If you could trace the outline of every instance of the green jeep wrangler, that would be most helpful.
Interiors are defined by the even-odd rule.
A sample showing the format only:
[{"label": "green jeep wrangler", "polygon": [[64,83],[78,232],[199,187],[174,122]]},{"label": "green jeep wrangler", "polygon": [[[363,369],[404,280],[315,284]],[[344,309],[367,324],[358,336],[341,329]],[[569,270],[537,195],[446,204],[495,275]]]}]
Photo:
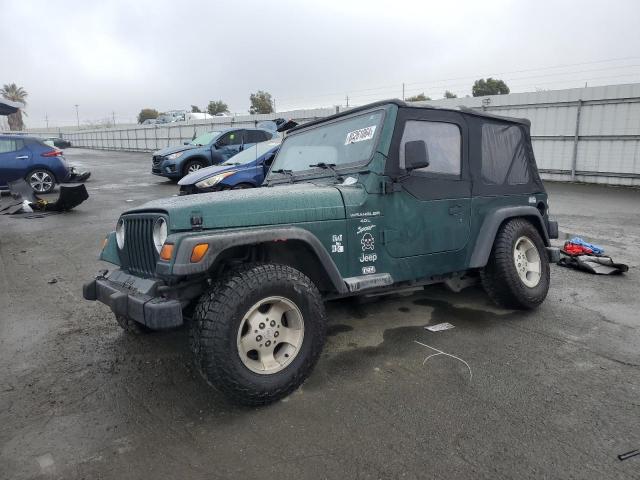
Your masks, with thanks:
[{"label": "green jeep wrangler", "polygon": [[196,364],[204,378],[236,402],[253,405],[270,403],[291,393],[309,376],[322,351],[326,332],[325,300],[445,282],[456,291],[478,278],[493,301],[509,309],[532,309],[544,301],[549,287],[550,263],[558,254],[548,241],[558,235],[557,223],[549,220],[547,196],[534,159],[527,120],[500,117],[473,110],[420,107],[393,100],[366,105],[294,128],[285,138],[262,188],[176,197],[154,201],[124,213],[104,242],[100,258],[119,267],[110,272],[104,271],[82,288],[85,300],[99,300],[110,307],[123,330],[134,333],[177,327],[190,320],[190,341]]}]

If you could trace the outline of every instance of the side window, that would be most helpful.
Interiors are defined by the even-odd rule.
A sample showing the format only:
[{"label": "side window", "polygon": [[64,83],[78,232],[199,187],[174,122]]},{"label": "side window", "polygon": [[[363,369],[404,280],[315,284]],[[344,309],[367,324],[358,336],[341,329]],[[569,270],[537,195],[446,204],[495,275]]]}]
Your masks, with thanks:
[{"label": "side window", "polygon": [[410,141],[423,140],[427,147],[430,165],[414,171],[436,174],[450,175],[459,177],[461,173],[461,133],[459,127],[452,123],[408,120],[405,124],[403,135],[400,144],[399,160],[401,168],[405,168],[405,144]]},{"label": "side window", "polygon": [[248,143],[258,143],[264,141],[268,139],[266,133],[261,131],[255,130],[247,130],[246,133],[245,142]]},{"label": "side window", "polygon": [[8,153],[20,150],[23,146],[23,142],[21,140],[7,139],[0,139],[0,153]]},{"label": "side window", "polygon": [[221,137],[217,142],[219,146],[223,146],[238,145],[242,144],[242,130],[237,130],[239,131],[234,131],[228,132]]},{"label": "side window", "polygon": [[528,156],[526,149],[524,136],[520,127],[513,125],[486,123],[482,127],[482,161],[481,174],[483,182],[487,184],[502,185],[506,183],[510,185],[526,184],[530,181]]}]

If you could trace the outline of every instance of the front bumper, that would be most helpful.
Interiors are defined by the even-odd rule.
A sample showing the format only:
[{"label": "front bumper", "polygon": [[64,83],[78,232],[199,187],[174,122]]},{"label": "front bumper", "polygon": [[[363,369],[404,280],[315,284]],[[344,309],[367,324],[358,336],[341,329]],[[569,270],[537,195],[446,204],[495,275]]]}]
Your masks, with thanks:
[{"label": "front bumper", "polygon": [[180,177],[180,171],[178,163],[174,160],[169,160],[165,158],[159,159],[161,160],[152,159],[152,174],[160,176],[169,177]]},{"label": "front bumper", "polygon": [[182,307],[181,302],[175,299],[168,299],[157,295],[158,288],[163,284],[160,280],[146,279],[127,274],[118,269],[109,274],[105,273],[99,275],[91,281],[83,285],[83,296],[86,300],[99,301],[110,307],[114,314],[128,317],[152,329],[162,329],[175,327],[183,324]]},{"label": "front bumper", "polygon": [[558,239],[559,235],[559,231],[558,222],[556,221],[548,220],[548,227],[547,225],[548,230],[548,234],[550,239]]}]

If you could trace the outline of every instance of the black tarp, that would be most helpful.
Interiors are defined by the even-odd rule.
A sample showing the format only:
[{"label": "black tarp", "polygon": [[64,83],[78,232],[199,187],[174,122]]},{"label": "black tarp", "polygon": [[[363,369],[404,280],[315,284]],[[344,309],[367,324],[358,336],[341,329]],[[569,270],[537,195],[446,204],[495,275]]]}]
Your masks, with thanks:
[{"label": "black tarp", "polygon": [[4,99],[0,98],[0,115],[9,115],[14,113],[18,111],[18,109],[22,107],[22,104]]}]

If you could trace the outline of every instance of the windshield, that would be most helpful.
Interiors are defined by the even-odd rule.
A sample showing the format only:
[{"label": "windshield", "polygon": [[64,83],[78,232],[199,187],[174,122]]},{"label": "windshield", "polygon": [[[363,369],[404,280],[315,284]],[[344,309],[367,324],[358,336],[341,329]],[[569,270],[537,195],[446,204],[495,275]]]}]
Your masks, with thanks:
[{"label": "windshield", "polygon": [[273,148],[278,146],[282,142],[279,140],[275,141],[273,140],[259,143],[247,148],[241,152],[232,157],[222,165],[240,165],[249,163],[256,160],[259,157],[263,155]]},{"label": "windshield", "polygon": [[211,131],[213,132],[208,132],[201,135],[197,137],[191,141],[191,145],[197,145],[202,146],[207,145],[216,137],[222,133],[219,131]]},{"label": "windshield", "polygon": [[383,111],[376,111],[325,124],[300,133],[295,133],[285,139],[272,167],[272,171],[279,170],[288,170],[292,172],[308,170],[318,163],[333,164],[338,167],[363,163],[369,160],[375,148],[383,116]]}]

